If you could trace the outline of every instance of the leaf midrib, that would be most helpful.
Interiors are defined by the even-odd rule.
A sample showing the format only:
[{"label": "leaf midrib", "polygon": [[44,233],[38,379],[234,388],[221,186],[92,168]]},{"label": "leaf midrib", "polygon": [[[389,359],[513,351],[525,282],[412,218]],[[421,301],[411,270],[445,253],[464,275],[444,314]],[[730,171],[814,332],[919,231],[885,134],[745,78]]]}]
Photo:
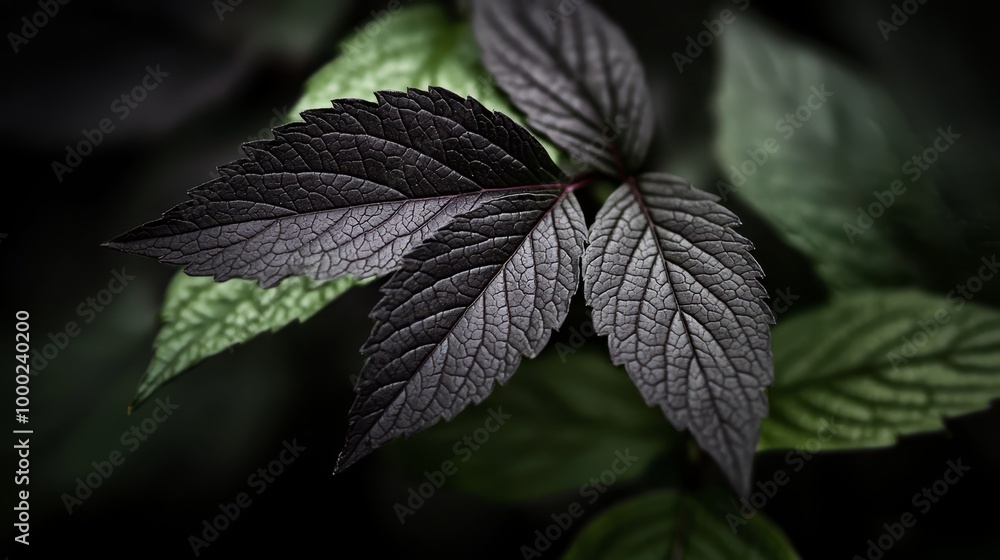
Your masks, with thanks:
[{"label": "leaf midrib", "polygon": [[[393,392],[389,402],[394,403],[405,389],[416,377],[433,355],[435,350],[440,346],[442,342],[450,337],[459,323],[471,307],[482,298],[488,287],[492,286],[498,277],[505,272],[507,266],[524,244],[557,206],[562,202],[569,193],[567,188],[563,188],[555,201],[539,218],[529,231],[525,234],[524,238],[499,267],[497,271],[484,286],[483,290],[470,302],[466,305],[464,310],[455,320],[448,330],[414,369],[414,374],[407,379],[398,383],[399,389]],[[374,418],[376,423],[382,419],[390,407],[386,406],[380,408],[377,414],[365,416],[367,418]],[[540,194],[546,192],[539,189]],[[366,433],[365,438],[370,435]]]}]

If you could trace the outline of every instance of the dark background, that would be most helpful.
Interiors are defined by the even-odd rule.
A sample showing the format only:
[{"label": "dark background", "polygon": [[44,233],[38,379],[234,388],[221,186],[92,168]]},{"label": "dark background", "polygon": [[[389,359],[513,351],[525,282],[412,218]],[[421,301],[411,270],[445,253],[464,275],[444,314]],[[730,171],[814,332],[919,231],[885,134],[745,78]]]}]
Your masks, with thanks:
[{"label": "dark background", "polygon": [[[122,266],[136,279],[32,380],[32,548],[34,554],[62,552],[172,558],[189,556],[188,536],[246,487],[247,476],[277,457],[284,441],[295,439],[308,449],[202,556],[224,558],[240,554],[308,550],[339,557],[363,555],[427,558],[514,558],[547,516],[573,499],[568,495],[516,506],[490,504],[448,487],[403,527],[391,508],[419,478],[392,453],[378,453],[338,477],[330,475],[343,438],[351,396],[349,377],[363,365],[357,351],[371,326],[366,314],[379,298],[375,287],[356,290],[309,321],[215,358],[159,392],[181,408],[70,516],[59,497],[121,445],[120,434],[149,415],[149,407],[128,418],[124,410],[149,359],[165,288],[174,270],[157,263],[99,248],[100,243],[182,201],[185,190],[207,180],[215,167],[238,157],[237,147],[295,104],[307,76],[334,56],[339,39],[386,5],[381,1],[243,2],[220,21],[211,1],[95,2],[72,0],[16,54],[4,43],[1,142],[6,172],[0,209],[0,255],[5,283],[2,316],[12,327],[15,310],[28,309],[36,341],[79,319],[77,306],[106,286]],[[940,477],[948,460],[960,458],[975,468],[885,558],[995,558],[999,549],[1000,408],[949,421],[946,432],[907,438],[891,449],[818,455],[765,510],[784,529],[803,558],[851,558],[910,506],[910,496]],[[948,169],[943,196],[956,206],[975,206],[983,189],[995,189],[996,55],[995,21],[976,4],[931,0],[886,44],[874,23],[891,12],[887,0],[825,0],[791,8],[780,2],[753,2],[751,9],[795,36],[819,43],[888,89],[916,129],[929,131],[946,121],[967,135],[959,162]],[[598,3],[627,30],[647,68],[665,131],[656,157],[666,162],[685,147],[687,138],[705,138],[712,126],[708,105],[716,56],[714,48],[680,77],[669,57],[723,5],[618,0]],[[791,286],[804,307],[827,297],[808,264],[747,210],[736,205],[772,287]],[[57,181],[50,164],[107,116],[111,100],[138,84],[150,64],[171,74],[71,173]],[[4,33],[21,29],[20,18],[39,10],[35,2],[6,2],[1,20]],[[614,491],[616,498],[636,494],[663,477],[654,473]],[[755,468],[762,477],[783,465],[782,454],[761,454]],[[413,458],[418,469],[441,459]],[[28,557],[19,545],[10,557]],[[984,301],[998,303],[994,288]]]}]

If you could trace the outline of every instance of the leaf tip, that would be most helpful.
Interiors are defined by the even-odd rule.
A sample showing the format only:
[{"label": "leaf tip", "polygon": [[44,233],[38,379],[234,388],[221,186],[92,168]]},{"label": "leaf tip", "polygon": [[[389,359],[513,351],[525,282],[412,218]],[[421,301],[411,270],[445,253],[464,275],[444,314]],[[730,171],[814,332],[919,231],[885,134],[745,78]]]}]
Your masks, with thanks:
[{"label": "leaf tip", "polygon": [[123,234],[100,244],[100,247],[112,249],[125,252],[127,251],[126,246],[126,242],[125,236],[128,234]]},{"label": "leaf tip", "polygon": [[357,453],[353,452],[349,452],[345,449],[341,453],[338,458],[332,474],[337,475],[342,473],[360,459]]}]

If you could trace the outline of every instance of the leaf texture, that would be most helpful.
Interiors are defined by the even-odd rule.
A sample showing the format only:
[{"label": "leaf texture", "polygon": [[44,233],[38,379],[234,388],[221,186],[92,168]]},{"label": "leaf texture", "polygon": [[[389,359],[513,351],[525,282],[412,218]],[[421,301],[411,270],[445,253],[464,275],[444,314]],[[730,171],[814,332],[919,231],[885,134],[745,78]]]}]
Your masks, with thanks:
[{"label": "leaf texture", "polygon": [[[409,86],[430,84],[473,97],[487,107],[507,114],[520,124],[519,116],[500,92],[482,77],[485,73],[468,23],[454,19],[437,5],[419,5],[402,10],[383,25],[375,41],[368,30],[359,29],[341,42],[341,54],[314,74],[307,82],[302,97],[291,112],[290,120],[298,120],[300,113],[308,109],[329,106],[332,98],[364,98],[379,90],[404,90]],[[260,332],[275,330],[296,319],[303,321],[349,288],[353,281],[337,279],[318,284],[300,276],[287,279],[273,289],[263,289],[255,282],[236,279],[217,283],[206,277],[194,277],[178,272],[165,296],[163,313],[164,325],[157,339],[155,356],[139,386],[133,406],[137,406],[160,386],[209,356],[246,341]],[[554,160],[561,155],[550,146],[546,146]]]},{"label": "leaf texture", "polygon": [[139,384],[132,406],[137,406],[151,396],[158,388],[205,359],[266,332],[275,332],[293,322],[307,320],[336,298],[354,286],[367,283],[350,278],[316,282],[303,277],[289,278],[272,289],[263,289],[251,281],[237,279],[219,283],[205,277],[194,277],[178,272],[168,289],[162,311],[163,326],[155,340],[155,355]]},{"label": "leaf texture", "polygon": [[425,88],[432,86],[443,87],[458,94],[472,96],[489,107],[507,112],[506,102],[499,99],[486,99],[488,91],[478,79],[484,72],[479,60],[478,51],[466,22],[455,19],[439,6],[431,4],[410,5],[382,21],[379,26],[361,26],[339,43],[339,55],[322,67],[306,81],[303,94],[290,113],[293,120],[305,110],[328,107],[331,100],[345,98],[365,98],[380,90],[404,90],[410,87]]},{"label": "leaf texture", "polygon": [[[302,112],[308,109],[328,107],[331,99],[364,98],[379,90],[405,90],[410,87],[441,87],[462,96],[471,96],[491,110],[502,112],[523,126],[523,116],[512,107],[509,101],[490,79],[480,59],[480,49],[473,38],[469,21],[454,18],[444,7],[431,4],[419,4],[402,9],[382,23],[376,34],[366,26],[359,28],[341,42],[339,56],[321,68],[308,79],[302,96],[291,112],[290,120],[297,120]],[[541,142],[555,162],[561,162],[566,156],[547,143]]]},{"label": "leaf texture", "polygon": [[769,325],[775,320],[763,300],[767,295],[759,282],[761,268],[749,254],[752,244],[732,230],[740,220],[709,195],[668,174],[649,174],[616,190],[596,217],[584,259],[585,293],[597,333],[608,336],[612,361],[624,367],[649,405],[658,405],[678,429],[690,429],[698,444],[716,459],[734,486],[742,491],[748,487],[761,419],[768,413],[765,389],[773,380]]},{"label": "leaf texture", "polygon": [[776,381],[770,392],[772,415],[763,423],[760,449],[796,448],[821,437],[823,450],[853,449],[894,445],[900,436],[944,429],[944,419],[987,409],[1000,393],[1000,312],[968,301],[954,292],[947,298],[912,290],[860,292],[784,321],[774,331]]},{"label": "leaf texture", "polygon": [[398,267],[401,257],[454,218],[478,204],[512,189],[557,185],[561,172],[532,134],[502,114],[490,111],[472,98],[462,98],[446,90],[432,87],[429,91],[377,92],[377,103],[350,99],[335,101],[333,108],[309,110],[302,114],[304,121],[275,128],[275,139],[244,145],[248,158],[220,168],[222,177],[191,190],[190,199],[167,212],[162,218],[130,231],[108,244],[116,249],[157,258],[165,263],[186,265],[189,275],[210,275],[221,281],[233,278],[255,279],[268,288],[291,275],[304,275],[320,281],[348,275],[361,278],[386,274]]},{"label": "leaf texture", "polygon": [[551,331],[563,322],[580,279],[580,261],[586,237],[586,226],[578,203],[571,193],[553,191],[512,195],[488,201],[458,218],[404,258],[401,269],[381,288],[385,296],[373,311],[374,329],[362,351],[368,358],[356,390],[358,396],[351,410],[347,443],[336,468],[343,470],[374,449],[396,437],[413,435],[443,418],[450,419],[469,404],[481,402],[492,390],[494,382],[506,383],[524,356],[535,357],[547,343]]},{"label": "leaf texture", "polygon": [[617,176],[624,170],[633,172],[639,169],[647,154],[653,131],[654,115],[644,72],[637,55],[619,27],[588,3],[548,0],[513,0],[500,2],[480,0],[475,6],[473,28],[477,39],[483,49],[483,63],[517,107],[526,114],[530,126],[543,133],[558,146],[568,151],[574,160],[587,166]]}]

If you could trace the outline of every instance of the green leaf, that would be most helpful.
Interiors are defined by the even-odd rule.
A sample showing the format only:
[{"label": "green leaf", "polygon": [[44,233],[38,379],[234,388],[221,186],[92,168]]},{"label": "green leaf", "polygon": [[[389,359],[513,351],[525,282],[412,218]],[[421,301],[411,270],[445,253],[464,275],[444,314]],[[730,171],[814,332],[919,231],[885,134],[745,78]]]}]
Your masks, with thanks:
[{"label": "green leaf", "polygon": [[769,392],[772,413],[763,423],[759,449],[802,447],[811,438],[821,437],[823,451],[893,445],[898,436],[943,428],[942,419],[984,409],[992,399],[1000,397],[1000,312],[971,303],[953,294],[944,299],[914,291],[884,291],[857,294],[781,322],[772,332],[776,380]]},{"label": "green leaf", "polygon": [[[612,365],[605,354],[585,349],[575,350],[559,343],[536,359],[524,361],[507,386],[499,387],[481,405],[465,410],[450,422],[437,425],[401,447],[399,459],[412,462],[414,457],[422,457],[416,469],[437,468],[448,459],[457,465],[456,486],[481,498],[503,502],[518,502],[578,489],[582,483],[606,469],[615,459],[617,451],[628,451],[639,460],[619,478],[623,480],[640,476],[652,460],[671,449],[680,438],[658,410],[647,406],[623,370]],[[483,428],[496,425],[489,422],[492,410],[511,417],[481,445],[476,443],[476,435],[485,436]]]},{"label": "green leaf", "polygon": [[[730,28],[722,38],[721,77],[714,108],[719,126],[714,150],[726,186],[715,185],[724,197],[730,195],[730,187],[777,228],[787,242],[808,256],[825,282],[838,291],[852,288],[899,285],[924,280],[915,262],[919,257],[902,249],[910,245],[939,252],[952,250],[956,241],[941,210],[938,194],[922,171],[917,182],[908,161],[924,149],[910,133],[898,108],[882,90],[873,86],[831,58],[781,38],[749,19]],[[870,222],[860,217],[859,210],[875,218]],[[891,192],[894,181],[898,190],[901,194]],[[874,192],[883,193],[881,202]]]},{"label": "green leaf", "polygon": [[264,332],[274,332],[295,321],[305,321],[353,286],[363,283],[349,277],[320,283],[303,277],[293,277],[270,289],[263,289],[254,281],[232,280],[217,284],[211,277],[191,277],[179,271],[168,289],[162,313],[163,326],[155,341],[155,355],[139,385],[132,407],[144,402],[158,388],[206,358],[249,340]]},{"label": "green leaf", "polygon": [[[368,22],[341,43],[341,54],[310,77],[302,97],[291,112],[291,118],[297,119],[300,112],[307,109],[329,107],[331,100],[342,98],[372,99],[374,91],[383,90],[405,91],[409,88],[426,89],[431,86],[440,86],[463,96],[472,96],[489,109],[502,112],[523,126],[525,122],[523,116],[513,108],[481,63],[479,49],[466,22],[453,19],[439,6],[424,5],[399,10],[378,21]],[[567,161],[566,156],[543,139],[539,139],[555,162],[560,163]]]},{"label": "green leaf", "polygon": [[782,532],[760,513],[747,521],[725,508],[718,500],[706,496],[698,497],[680,494],[672,490],[663,490],[650,493],[621,504],[601,514],[584,527],[565,556],[565,560],[615,560],[619,559],[642,560],[790,560],[799,557]]}]

